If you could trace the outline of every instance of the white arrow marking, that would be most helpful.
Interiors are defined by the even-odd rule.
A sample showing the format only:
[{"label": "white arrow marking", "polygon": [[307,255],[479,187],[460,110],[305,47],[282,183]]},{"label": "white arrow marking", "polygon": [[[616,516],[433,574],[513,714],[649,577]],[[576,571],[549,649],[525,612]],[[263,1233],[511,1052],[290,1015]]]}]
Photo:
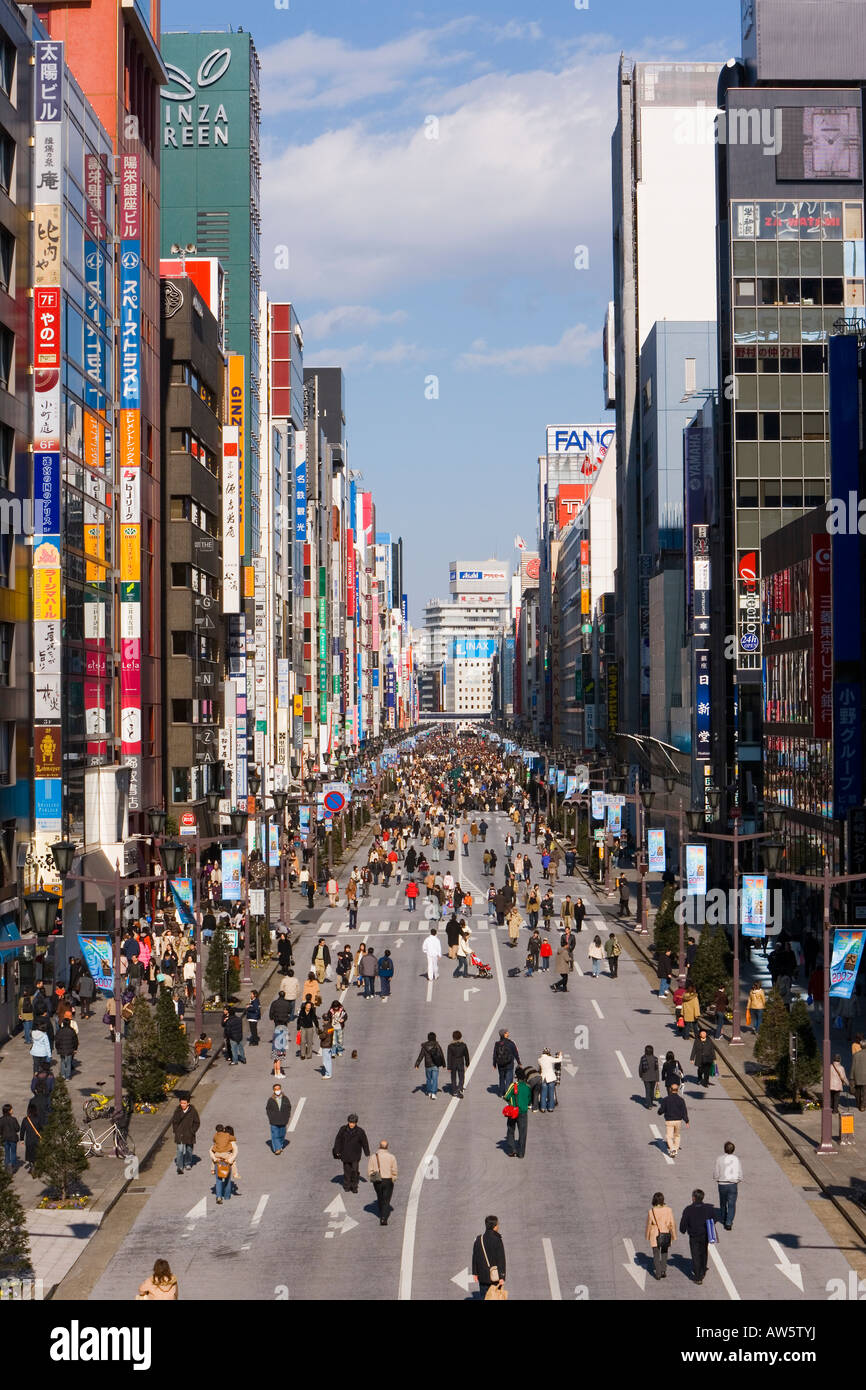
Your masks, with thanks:
[{"label": "white arrow marking", "polygon": [[[662,1135],[660,1129],[656,1125],[651,1123],[649,1127],[654,1138],[660,1141],[662,1140]],[[665,1162],[671,1165],[674,1165],[674,1159],[664,1151]]]},{"label": "white arrow marking", "polygon": [[335,1217],[342,1216],[346,1214],[346,1207],[342,1197],[338,1194],[324,1210],[324,1214]]},{"label": "white arrow marking", "polygon": [[207,1201],[204,1196],[186,1215],[186,1219],[191,1223],[182,1234],[184,1238],[188,1237],[194,1230],[196,1221],[207,1217]]},{"label": "white arrow marking", "polygon": [[477,987],[468,987],[470,988],[465,988],[463,992],[464,1002],[467,1002],[472,994],[476,993],[480,993],[480,989]]},{"label": "white arrow marking", "polygon": [[456,1275],[451,1277],[451,1282],[453,1282],[467,1292],[475,1285],[475,1276],[471,1275],[467,1267],[465,1268]]},{"label": "white arrow marking", "polygon": [[577,1074],[578,1068],[577,1066],[570,1063],[565,1063],[564,1068],[571,1077],[573,1077]]},{"label": "white arrow marking", "polygon": [[345,1234],[359,1223],[346,1214],[341,1223],[334,1224],[332,1221],[330,1228],[324,1232],[325,1238],[332,1238],[337,1234]]},{"label": "white arrow marking", "polygon": [[297,1103],[288,1126],[288,1132],[290,1133],[294,1131],[298,1123],[302,1111],[305,1104],[305,1097],[300,1097]]},{"label": "white arrow marking", "polygon": [[804,1288],[800,1265],[791,1262],[782,1246],[775,1240],[768,1238],[768,1242],[775,1257],[778,1262],[775,1267],[803,1292]]},{"label": "white arrow marking", "polygon": [[717,1245],[711,1243],[708,1248],[710,1258],[716,1267],[725,1288],[732,1301],[740,1301],[740,1296],[718,1252]]},{"label": "white arrow marking", "polygon": [[250,1223],[252,1229],[256,1229],[262,1220],[265,1208],[269,1200],[269,1194],[263,1194],[258,1203]]},{"label": "white arrow marking", "polygon": [[627,1079],[632,1079],[632,1074],[621,1051],[616,1050],[615,1054]]},{"label": "white arrow marking", "polygon": [[645,1269],[636,1265],[635,1262],[636,1254],[633,1242],[629,1239],[623,1237],[623,1243],[625,1247],[627,1256],[627,1261],[624,1266],[625,1269],[638,1285],[642,1292],[645,1290],[646,1280],[647,1275]]},{"label": "white arrow marking", "polygon": [[604,1015],[599,1005],[595,999],[592,999],[591,1002],[594,1009],[599,1019],[604,1019]]},{"label": "white arrow marking", "polygon": [[395,944],[398,948],[402,946],[402,938],[398,938]]},{"label": "white arrow marking", "polygon": [[547,1271],[550,1290],[552,1300],[561,1301],[562,1297],[553,1250],[552,1243],[549,1238],[541,1238]]}]

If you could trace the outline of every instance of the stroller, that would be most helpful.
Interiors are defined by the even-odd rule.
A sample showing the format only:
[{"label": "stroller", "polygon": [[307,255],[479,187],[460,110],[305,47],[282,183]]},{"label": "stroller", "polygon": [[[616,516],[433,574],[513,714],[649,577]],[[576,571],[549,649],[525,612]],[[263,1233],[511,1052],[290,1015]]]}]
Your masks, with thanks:
[{"label": "stroller", "polygon": [[477,978],[488,979],[492,978],[492,969],[491,965],[483,963],[475,953],[470,953],[470,962],[477,972]]}]

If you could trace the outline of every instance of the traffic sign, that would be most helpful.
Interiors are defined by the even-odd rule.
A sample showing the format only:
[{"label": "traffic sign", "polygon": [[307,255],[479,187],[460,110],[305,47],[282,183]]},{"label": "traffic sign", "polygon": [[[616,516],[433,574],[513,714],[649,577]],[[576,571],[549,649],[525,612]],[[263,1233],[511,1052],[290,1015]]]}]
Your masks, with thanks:
[{"label": "traffic sign", "polygon": [[330,790],[323,796],[323,804],[326,811],[332,814],[341,812],[345,807],[346,803],[346,799],[342,792],[335,790]]},{"label": "traffic sign", "polygon": [[197,821],[195,812],[185,812],[180,815],[179,821],[180,835],[195,835],[197,830]]}]

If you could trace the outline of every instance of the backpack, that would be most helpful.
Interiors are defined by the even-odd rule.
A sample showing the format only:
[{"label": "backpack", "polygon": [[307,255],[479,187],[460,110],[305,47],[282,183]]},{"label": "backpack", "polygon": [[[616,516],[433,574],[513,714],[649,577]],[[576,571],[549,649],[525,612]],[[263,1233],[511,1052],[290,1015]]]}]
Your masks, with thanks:
[{"label": "backpack", "polygon": [[639,1074],[641,1077],[651,1070],[653,1059],[655,1058],[647,1057],[645,1053],[640,1059],[639,1068]]},{"label": "backpack", "polygon": [[495,1062],[498,1067],[505,1067],[512,1061],[512,1053],[506,1042],[499,1040],[495,1048]]}]

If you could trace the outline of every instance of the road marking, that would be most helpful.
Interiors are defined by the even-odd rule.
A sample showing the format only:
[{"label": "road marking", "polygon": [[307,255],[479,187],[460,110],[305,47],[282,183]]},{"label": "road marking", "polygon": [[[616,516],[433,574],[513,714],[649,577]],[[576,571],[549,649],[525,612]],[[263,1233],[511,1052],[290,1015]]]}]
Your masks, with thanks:
[{"label": "road marking", "polygon": [[741,1301],[740,1296],[719,1254],[715,1244],[710,1244],[708,1247],[710,1258],[716,1267],[725,1288],[732,1301]]},{"label": "road marking", "polygon": [[[414,1248],[418,1209],[430,1158],[434,1155],[449,1124],[460,1103],[456,1097],[452,1097],[414,1175],[407,1202],[402,1245],[398,1300],[411,1300],[414,1259]],[[497,981],[499,989],[499,1001],[478,1044],[466,1073],[465,1084],[469,1083],[483,1053],[506,1006],[507,999],[497,939],[492,935],[492,953],[495,960]]]},{"label": "road marking", "polygon": [[463,994],[464,1002],[468,1002],[471,995],[476,993],[480,993],[480,989],[477,987],[471,987],[467,988],[464,988]]},{"label": "road marking", "polygon": [[562,1297],[551,1239],[542,1237],[542,1243],[547,1271],[550,1290],[552,1300],[561,1301]]},{"label": "road marking", "polygon": [[260,1223],[264,1213],[265,1208],[269,1200],[269,1194],[263,1194],[258,1203],[250,1223],[252,1229],[256,1229]]},{"label": "road marking", "polygon": [[[663,1137],[660,1130],[657,1125],[650,1123],[649,1127],[654,1138],[659,1141],[663,1141]],[[666,1152],[663,1155],[667,1164],[673,1166],[675,1160]]]},{"label": "road marking", "polygon": [[344,1234],[360,1224],[348,1215],[342,1198],[338,1195],[324,1210],[325,1214],[329,1215],[329,1227],[324,1232],[324,1238],[333,1238],[337,1234]]},{"label": "road marking", "polygon": [[408,931],[409,927],[409,922],[400,922],[398,925],[398,932],[404,932]]},{"label": "road marking", "polygon": [[188,1237],[194,1230],[196,1221],[207,1217],[207,1201],[206,1197],[202,1197],[200,1201],[186,1214],[186,1220],[192,1222],[183,1233],[183,1238]]},{"label": "road marking", "polygon": [[777,1261],[776,1268],[787,1278],[799,1288],[800,1292],[804,1291],[803,1280],[800,1265],[790,1261],[788,1256],[781,1244],[769,1237],[768,1242]]},{"label": "road marking", "polygon": [[632,1074],[621,1051],[616,1050],[615,1054],[627,1079],[633,1079]]},{"label": "road marking", "polygon": [[598,1003],[595,999],[592,999],[591,1002],[594,1009],[599,1019],[604,1019],[604,1015]]},{"label": "road marking", "polygon": [[466,1292],[469,1292],[470,1288],[475,1284],[475,1276],[471,1275],[468,1267],[464,1267],[459,1273],[451,1278],[451,1282],[454,1282]]},{"label": "road marking", "polygon": [[372,926],[372,921],[370,920],[360,922],[360,929],[362,932],[370,930]]},{"label": "road marking", "polygon": [[[293,1132],[297,1125],[305,1103],[306,1098],[302,1095],[299,1099],[294,1109],[287,1131],[289,1133]],[[343,996],[345,996],[345,990]]]},{"label": "road marking", "polygon": [[426,1003],[432,1002],[433,990],[433,986],[434,982],[433,979],[428,978],[427,985]]},{"label": "road marking", "polygon": [[642,1292],[645,1291],[646,1280],[647,1276],[646,1271],[643,1267],[635,1265],[636,1253],[633,1242],[629,1239],[623,1237],[623,1243],[625,1247],[627,1256],[627,1261],[624,1266],[627,1272],[635,1280]]}]

